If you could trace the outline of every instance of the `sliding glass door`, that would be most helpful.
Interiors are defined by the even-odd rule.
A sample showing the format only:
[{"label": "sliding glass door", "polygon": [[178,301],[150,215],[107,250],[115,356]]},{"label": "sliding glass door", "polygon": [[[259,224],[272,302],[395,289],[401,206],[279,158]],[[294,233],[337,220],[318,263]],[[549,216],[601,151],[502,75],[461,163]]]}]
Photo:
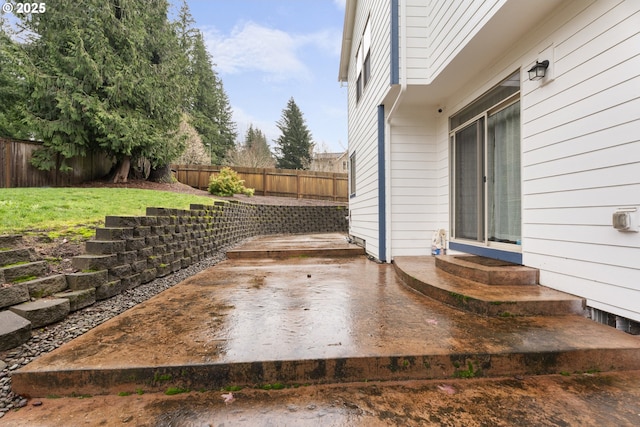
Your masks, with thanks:
[{"label": "sliding glass door", "polygon": [[451,135],[452,198],[451,196],[452,228],[451,235],[454,240],[460,239],[490,246],[507,244],[519,245],[521,240],[521,178],[519,72],[514,74],[463,110],[450,118]]}]

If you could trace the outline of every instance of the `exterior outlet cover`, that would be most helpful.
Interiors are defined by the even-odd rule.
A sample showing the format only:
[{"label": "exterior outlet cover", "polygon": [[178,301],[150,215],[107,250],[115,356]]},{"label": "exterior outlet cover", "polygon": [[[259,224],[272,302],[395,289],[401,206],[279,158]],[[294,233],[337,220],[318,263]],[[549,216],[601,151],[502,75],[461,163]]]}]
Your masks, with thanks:
[{"label": "exterior outlet cover", "polygon": [[638,232],[638,208],[621,208],[613,213],[612,220],[612,224],[615,229],[619,231],[630,232]]}]

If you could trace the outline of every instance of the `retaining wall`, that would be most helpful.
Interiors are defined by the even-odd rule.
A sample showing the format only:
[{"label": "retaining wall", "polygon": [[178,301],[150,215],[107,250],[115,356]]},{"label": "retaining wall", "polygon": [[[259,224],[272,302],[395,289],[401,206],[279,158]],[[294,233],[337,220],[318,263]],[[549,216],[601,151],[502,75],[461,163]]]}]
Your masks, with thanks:
[{"label": "retaining wall", "polygon": [[70,313],[143,284],[219,254],[225,248],[244,239],[259,235],[340,232],[348,232],[347,208],[343,206],[285,206],[253,205],[233,201],[217,202],[212,206],[194,205],[188,210],[148,208],[146,216],[106,216],[105,227],[96,229],[95,239],[86,242],[85,254],[72,258],[72,264],[78,272],[45,276],[46,262],[36,260],[33,251],[21,249],[1,249],[6,246],[15,247],[22,236],[0,236],[0,321],[0,351],[19,346],[30,338],[32,329],[60,321]]},{"label": "retaining wall", "polygon": [[95,287],[96,299],[103,299],[176,271],[214,255],[220,248],[253,236],[275,234],[289,234],[348,231],[347,208],[342,206],[287,206],[253,205],[233,202],[216,202],[212,206],[194,205],[188,210],[147,207],[147,215],[138,217],[108,216],[105,221],[105,227],[96,229],[96,238],[86,243],[86,254],[74,257],[71,264],[81,272],[66,275],[68,286],[72,292]]}]

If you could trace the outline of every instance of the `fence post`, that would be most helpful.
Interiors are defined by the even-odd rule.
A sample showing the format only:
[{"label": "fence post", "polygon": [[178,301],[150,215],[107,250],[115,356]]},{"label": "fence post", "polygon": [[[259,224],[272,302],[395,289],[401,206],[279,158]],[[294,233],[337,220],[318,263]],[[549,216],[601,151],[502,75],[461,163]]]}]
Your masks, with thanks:
[{"label": "fence post", "polygon": [[5,188],[11,188],[11,176],[13,175],[13,171],[11,169],[11,149],[12,141],[3,141],[5,150],[5,166],[4,170],[5,178]]},{"label": "fence post", "polygon": [[334,172],[332,175],[332,188],[333,188],[332,192],[333,200],[336,201],[337,199],[337,186],[336,175]]},{"label": "fence post", "polygon": [[267,172],[266,168],[263,168],[263,195],[266,196],[268,195],[267,188]]},{"label": "fence post", "polygon": [[297,181],[296,179],[297,189],[296,191],[297,199],[299,199],[301,198],[300,189],[300,170],[298,170],[296,171],[296,175]]}]

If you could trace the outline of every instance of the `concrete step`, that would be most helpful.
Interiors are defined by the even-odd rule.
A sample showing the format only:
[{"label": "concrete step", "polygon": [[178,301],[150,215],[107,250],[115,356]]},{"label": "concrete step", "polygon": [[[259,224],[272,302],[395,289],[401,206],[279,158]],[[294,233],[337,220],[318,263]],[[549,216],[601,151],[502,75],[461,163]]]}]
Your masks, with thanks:
[{"label": "concrete step", "polygon": [[232,259],[248,259],[271,258],[281,259],[284,258],[294,258],[317,257],[323,258],[334,257],[354,257],[364,255],[365,251],[360,247],[355,246],[346,248],[326,249],[321,248],[311,249],[284,249],[262,250],[246,250],[238,249],[227,251],[227,258]]},{"label": "concrete step", "polygon": [[586,302],[581,298],[538,285],[533,286],[511,285],[492,286],[454,275],[436,267],[437,257],[427,256],[406,256],[394,258],[394,266],[397,274],[406,285],[429,297],[454,307],[485,316],[509,317],[514,316],[550,316],[572,314],[585,315]]},{"label": "concrete step", "polygon": [[68,299],[56,298],[50,299],[40,299],[33,302],[27,302],[10,307],[10,310],[20,316],[30,321],[33,328],[37,328],[60,321],[66,317],[70,311],[70,304]]},{"label": "concrete step", "polygon": [[[12,386],[15,392],[32,396],[117,393],[139,389],[158,392],[173,387],[214,390],[229,386],[294,385],[375,380],[445,379],[640,369],[640,342],[638,338],[579,316],[487,317],[459,310],[413,292],[401,282],[390,265],[372,262],[362,257],[329,259],[317,258],[276,260],[228,260],[198,274],[108,321],[13,373]],[[484,286],[493,289],[505,287]]]},{"label": "concrete step", "polygon": [[436,267],[455,276],[467,279],[487,285],[538,285],[539,272],[537,269],[502,261],[479,256],[470,256],[466,255],[460,256],[443,255],[435,257]]},{"label": "concrete step", "polygon": [[18,346],[29,340],[31,336],[31,331],[32,325],[28,320],[8,310],[4,311],[0,311],[0,351],[7,350]]},{"label": "concrete step", "polygon": [[4,280],[10,282],[17,281],[29,278],[31,279],[43,276],[47,271],[48,266],[46,261],[37,261],[33,262],[27,262],[15,265],[0,268],[4,276]]}]

